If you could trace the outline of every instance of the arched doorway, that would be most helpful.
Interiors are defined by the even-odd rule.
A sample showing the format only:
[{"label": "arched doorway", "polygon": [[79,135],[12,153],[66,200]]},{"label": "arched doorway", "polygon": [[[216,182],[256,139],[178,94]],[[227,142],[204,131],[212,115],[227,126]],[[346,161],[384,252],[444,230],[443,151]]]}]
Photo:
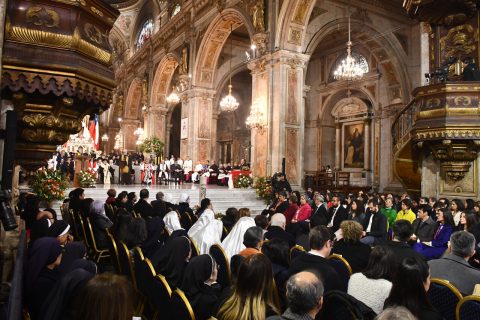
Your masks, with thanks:
[{"label": "arched doorway", "polygon": [[[251,133],[250,128],[246,127],[245,123],[250,111],[252,92],[252,78],[248,69],[235,74],[232,78],[232,82],[234,89],[232,93],[239,103],[238,109],[233,112],[221,112],[218,117],[217,124],[217,152],[219,163],[234,163],[244,159],[249,163],[251,158]],[[227,94],[227,88],[228,82],[221,92],[220,98]]]},{"label": "arched doorway", "polygon": [[169,156],[173,155],[176,158],[180,156],[180,151],[181,129],[181,115],[182,105],[183,104],[179,103],[173,107],[173,109],[169,125],[170,130],[169,139],[169,145],[168,154]]}]

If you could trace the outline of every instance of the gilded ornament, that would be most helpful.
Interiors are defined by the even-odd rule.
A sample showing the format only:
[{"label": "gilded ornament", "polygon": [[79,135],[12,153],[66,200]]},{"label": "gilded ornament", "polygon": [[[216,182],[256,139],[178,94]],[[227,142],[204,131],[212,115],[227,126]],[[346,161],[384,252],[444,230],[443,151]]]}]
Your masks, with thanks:
[{"label": "gilded ornament", "polygon": [[446,58],[454,57],[463,56],[467,55],[473,52],[476,48],[476,33],[479,33],[472,26],[468,24],[464,24],[450,29],[446,35],[440,39],[440,50],[445,52]]},{"label": "gilded ornament", "polygon": [[265,32],[264,13],[264,0],[253,0],[253,1],[250,5],[249,11],[252,18],[252,23],[255,30],[255,31],[260,32]]},{"label": "gilded ornament", "polygon": [[289,42],[293,44],[300,45],[301,43],[301,30],[299,30],[291,28],[289,34]]},{"label": "gilded ornament", "polygon": [[293,20],[293,22],[303,25],[305,22],[307,10],[308,10],[311,0],[299,0],[299,1],[296,8],[295,13]]},{"label": "gilded ornament", "polygon": [[187,47],[183,47],[182,52],[181,59],[179,67],[179,72],[181,75],[189,73],[188,72],[188,51]]},{"label": "gilded ornament", "polygon": [[58,13],[53,10],[38,6],[32,6],[27,9],[26,14],[26,21],[37,26],[43,26],[49,28],[59,27],[60,19]]},{"label": "gilded ornament", "polygon": [[91,6],[90,8],[92,12],[96,14],[101,17],[103,17],[104,14],[100,10],[95,7]]},{"label": "gilded ornament", "polygon": [[89,39],[98,44],[102,44],[103,42],[103,36],[100,30],[95,26],[89,23],[86,23],[84,27],[85,34],[86,34]]}]

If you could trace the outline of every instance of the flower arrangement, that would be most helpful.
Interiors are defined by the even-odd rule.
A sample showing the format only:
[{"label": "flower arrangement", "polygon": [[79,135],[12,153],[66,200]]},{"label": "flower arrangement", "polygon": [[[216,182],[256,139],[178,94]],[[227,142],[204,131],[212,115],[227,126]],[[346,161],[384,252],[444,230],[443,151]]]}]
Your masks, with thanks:
[{"label": "flower arrangement", "polygon": [[140,146],[140,152],[150,154],[154,154],[158,157],[162,155],[163,154],[163,150],[164,144],[160,139],[154,136],[148,138],[146,138]]},{"label": "flower arrangement", "polygon": [[30,182],[30,186],[35,194],[36,193],[43,201],[50,202],[59,200],[63,200],[65,197],[65,190],[68,188],[69,184],[65,177],[61,174],[60,170],[39,170],[32,178]]},{"label": "flower arrangement", "polygon": [[271,199],[272,189],[270,181],[265,177],[260,177],[256,179],[254,186],[255,191],[258,197],[264,200],[267,205]]},{"label": "flower arrangement", "polygon": [[88,171],[82,171],[84,170],[77,172],[77,178],[81,187],[92,187],[95,185],[96,181],[95,175],[92,173]]},{"label": "flower arrangement", "polygon": [[251,186],[253,182],[253,180],[250,176],[241,174],[234,180],[234,186],[237,188],[247,188]]}]

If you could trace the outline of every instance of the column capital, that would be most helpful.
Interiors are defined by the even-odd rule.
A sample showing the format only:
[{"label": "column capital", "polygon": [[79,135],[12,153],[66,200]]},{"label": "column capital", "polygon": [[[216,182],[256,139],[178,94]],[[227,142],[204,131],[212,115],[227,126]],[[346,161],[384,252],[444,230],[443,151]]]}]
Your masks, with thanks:
[{"label": "column capital", "polygon": [[292,51],[286,50],[279,50],[271,54],[272,63],[277,64],[285,64],[289,65],[293,69],[301,68],[303,69],[307,67],[308,62],[310,58],[310,55],[308,55]]},{"label": "column capital", "polygon": [[183,95],[187,97],[187,99],[197,98],[199,97],[203,99],[213,99],[216,93],[216,91],[212,89],[200,87],[194,87],[194,88],[184,91]]}]

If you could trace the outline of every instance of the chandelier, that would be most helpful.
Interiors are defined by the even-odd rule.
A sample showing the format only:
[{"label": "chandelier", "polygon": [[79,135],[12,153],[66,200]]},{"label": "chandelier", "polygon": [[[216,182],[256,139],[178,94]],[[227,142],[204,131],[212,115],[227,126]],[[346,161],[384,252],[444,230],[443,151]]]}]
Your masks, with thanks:
[{"label": "chandelier", "polygon": [[343,59],[334,72],[334,78],[337,80],[345,80],[349,81],[358,80],[362,78],[364,73],[360,65],[353,57],[351,52],[351,48],[352,44],[351,39],[350,14],[349,16],[348,23],[348,34],[347,51],[347,55],[345,59]]},{"label": "chandelier", "polygon": [[180,98],[177,93],[177,89],[176,86],[168,96],[167,96],[166,100],[168,104],[175,105],[179,103],[180,102]]},{"label": "chandelier", "polygon": [[264,124],[264,116],[262,111],[261,113],[260,107],[258,103],[253,103],[255,104],[252,104],[249,116],[247,118],[245,123],[248,128],[251,129],[263,130]]},{"label": "chandelier", "polygon": [[[231,75],[232,77],[231,63],[233,58],[232,53],[232,45],[233,41],[231,39],[230,41],[230,65],[229,67],[230,71],[228,91],[228,95],[222,98],[220,102],[220,107],[221,111],[229,112],[233,112],[234,111],[238,108],[239,104],[236,99],[232,96],[232,92]],[[232,24],[231,26],[231,30],[230,34],[232,34]]]}]

